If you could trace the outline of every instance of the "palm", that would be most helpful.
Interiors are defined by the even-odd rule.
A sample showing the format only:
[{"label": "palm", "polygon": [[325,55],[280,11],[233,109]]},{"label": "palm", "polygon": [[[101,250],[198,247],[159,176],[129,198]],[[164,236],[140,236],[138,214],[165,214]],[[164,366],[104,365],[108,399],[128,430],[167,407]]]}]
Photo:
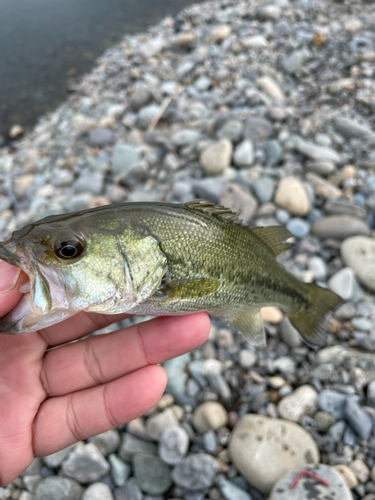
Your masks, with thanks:
[{"label": "palm", "polygon": [[[166,378],[165,371],[156,364],[179,355],[201,344],[208,336],[209,324],[207,316],[202,313],[186,317],[160,318],[106,335],[86,338],[78,342],[62,345],[85,336],[97,329],[119,320],[119,316],[109,316],[81,313],[63,322],[41,331],[17,336],[0,336],[0,486],[7,484],[20,474],[30,463],[35,456],[44,456],[55,452],[77,441],[99,433],[131,420],[144,413],[156,403],[165,388]],[[0,296],[0,317],[13,307],[19,297],[17,289]],[[0,262],[0,271],[6,265]],[[47,350],[56,346],[60,348]]]}]

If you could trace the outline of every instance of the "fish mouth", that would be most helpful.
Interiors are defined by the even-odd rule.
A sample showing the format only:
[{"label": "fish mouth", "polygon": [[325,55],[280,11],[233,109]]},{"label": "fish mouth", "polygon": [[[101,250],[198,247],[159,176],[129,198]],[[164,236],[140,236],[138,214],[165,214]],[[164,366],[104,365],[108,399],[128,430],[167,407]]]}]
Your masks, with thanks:
[{"label": "fish mouth", "polygon": [[22,284],[19,290],[23,295],[21,299],[15,307],[7,315],[0,319],[0,333],[7,334],[17,334],[31,332],[45,327],[62,320],[66,317],[70,315],[63,280],[60,272],[54,268],[41,264],[34,258],[32,254],[13,241],[0,243],[0,259],[11,265],[18,267],[28,276],[28,280]]}]

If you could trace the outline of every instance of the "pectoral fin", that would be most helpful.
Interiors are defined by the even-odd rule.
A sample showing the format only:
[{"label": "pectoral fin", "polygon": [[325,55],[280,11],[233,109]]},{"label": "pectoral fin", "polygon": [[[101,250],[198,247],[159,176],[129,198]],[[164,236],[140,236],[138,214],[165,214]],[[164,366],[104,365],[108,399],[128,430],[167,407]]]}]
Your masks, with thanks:
[{"label": "pectoral fin", "polygon": [[259,309],[251,309],[235,316],[227,318],[235,327],[239,332],[244,335],[249,342],[254,345],[261,347],[266,347],[266,340],[262,317]]}]

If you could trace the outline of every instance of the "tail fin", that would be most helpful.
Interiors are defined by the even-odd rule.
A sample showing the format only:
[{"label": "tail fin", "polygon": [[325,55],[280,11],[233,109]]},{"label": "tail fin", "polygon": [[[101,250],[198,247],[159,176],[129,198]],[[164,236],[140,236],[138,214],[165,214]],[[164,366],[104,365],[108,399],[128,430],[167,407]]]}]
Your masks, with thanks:
[{"label": "tail fin", "polygon": [[300,333],[304,340],[311,345],[323,346],[327,335],[326,330],[330,317],[337,308],[343,301],[337,294],[313,284],[306,284],[306,290],[309,306],[297,310],[288,314],[290,321]]}]

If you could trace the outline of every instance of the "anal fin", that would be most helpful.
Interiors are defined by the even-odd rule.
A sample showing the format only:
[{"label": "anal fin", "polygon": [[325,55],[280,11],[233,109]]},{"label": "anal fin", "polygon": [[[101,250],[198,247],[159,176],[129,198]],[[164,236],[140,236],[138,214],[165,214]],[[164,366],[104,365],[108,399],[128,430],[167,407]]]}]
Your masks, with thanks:
[{"label": "anal fin", "polygon": [[266,347],[266,338],[262,319],[261,314],[259,309],[251,309],[232,317],[227,318],[235,327],[239,332],[244,335],[247,340],[252,344],[261,347]]}]

